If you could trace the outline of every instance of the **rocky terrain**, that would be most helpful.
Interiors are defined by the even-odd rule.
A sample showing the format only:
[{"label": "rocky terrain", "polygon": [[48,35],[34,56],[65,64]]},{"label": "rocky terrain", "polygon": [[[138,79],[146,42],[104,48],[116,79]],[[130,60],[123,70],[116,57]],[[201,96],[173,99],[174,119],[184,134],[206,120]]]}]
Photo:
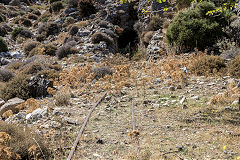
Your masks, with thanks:
[{"label": "rocky terrain", "polygon": [[[192,3],[190,7],[176,1],[163,3],[143,1],[126,2],[122,4],[116,0],[78,0],[58,1],[0,0],[0,159],[54,159],[58,160],[67,158],[80,129],[86,117],[93,106],[106,91],[106,96],[93,112],[76,149],[72,159],[180,159],[240,159],[240,115],[239,90],[240,86],[239,23],[240,18],[236,9],[221,17],[218,25],[218,18],[199,22],[186,24],[186,28],[173,28],[184,21],[177,20],[181,10],[194,14],[200,12],[213,4],[202,3],[207,6]],[[193,27],[196,23],[199,27],[205,22],[209,25],[203,34],[209,31],[208,38],[215,34],[211,29],[217,26],[222,28],[217,32],[217,38],[213,37],[214,43],[207,39],[200,41],[198,30]],[[196,32],[190,40],[185,37],[192,36],[190,29]],[[198,41],[197,46],[192,47],[192,41]],[[168,11],[163,11],[164,5],[168,5]],[[194,15],[189,15],[190,19],[195,19]],[[133,128],[133,116],[136,124]],[[228,24],[223,23],[226,17]],[[224,35],[219,37],[223,29]],[[149,12],[143,13],[142,8]]]}]

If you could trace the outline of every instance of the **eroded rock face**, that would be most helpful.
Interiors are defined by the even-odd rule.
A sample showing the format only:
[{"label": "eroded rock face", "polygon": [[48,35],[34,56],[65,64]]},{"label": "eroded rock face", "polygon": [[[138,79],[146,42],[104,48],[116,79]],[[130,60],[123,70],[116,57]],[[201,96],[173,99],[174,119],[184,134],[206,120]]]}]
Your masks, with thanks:
[{"label": "eroded rock face", "polygon": [[31,96],[34,97],[44,97],[48,95],[47,88],[49,87],[53,87],[53,82],[46,79],[42,77],[44,76],[38,75],[36,76],[31,77],[29,84],[29,88]]},{"label": "eroded rock face", "polygon": [[13,112],[13,113],[18,111],[19,110],[15,108],[16,106],[24,102],[25,101],[21,99],[16,97],[17,98],[10,99],[3,105],[1,106],[0,111],[0,115],[1,117],[3,113],[9,110],[12,110]]}]

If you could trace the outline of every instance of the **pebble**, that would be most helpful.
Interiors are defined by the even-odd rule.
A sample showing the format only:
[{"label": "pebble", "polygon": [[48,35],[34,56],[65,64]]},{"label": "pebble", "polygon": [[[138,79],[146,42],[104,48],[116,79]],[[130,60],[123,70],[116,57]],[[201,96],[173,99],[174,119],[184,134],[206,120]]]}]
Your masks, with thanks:
[{"label": "pebble", "polygon": [[171,91],[175,91],[175,87],[174,86],[170,86],[169,89]]},{"label": "pebble", "polygon": [[185,102],[186,99],[185,95],[180,101],[179,103],[182,104]]}]

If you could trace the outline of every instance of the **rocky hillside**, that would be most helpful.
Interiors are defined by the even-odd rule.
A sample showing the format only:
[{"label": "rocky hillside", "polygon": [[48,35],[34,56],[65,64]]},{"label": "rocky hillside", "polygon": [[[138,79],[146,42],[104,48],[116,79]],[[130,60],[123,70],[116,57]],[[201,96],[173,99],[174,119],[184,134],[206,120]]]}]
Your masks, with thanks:
[{"label": "rocky hillside", "polygon": [[176,1],[160,3],[156,1],[139,0],[123,3],[117,0],[70,0],[66,1],[54,0],[44,1],[22,0],[0,0],[0,159],[6,160],[19,159],[54,159],[58,160],[67,159],[86,117],[102,95],[107,94],[92,113],[71,159],[176,159],[240,159],[240,133],[239,129],[240,121],[240,80],[239,29],[240,20],[237,9],[214,12],[214,15],[207,15],[208,11],[216,10],[222,4],[207,2],[191,3]]}]

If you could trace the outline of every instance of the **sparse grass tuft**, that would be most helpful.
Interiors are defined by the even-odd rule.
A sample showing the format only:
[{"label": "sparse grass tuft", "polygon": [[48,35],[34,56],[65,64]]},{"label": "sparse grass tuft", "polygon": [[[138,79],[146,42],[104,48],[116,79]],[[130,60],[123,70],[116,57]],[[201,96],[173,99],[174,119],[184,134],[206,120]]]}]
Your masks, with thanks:
[{"label": "sparse grass tuft", "polygon": [[9,70],[4,69],[0,69],[0,81],[4,82],[8,82],[10,80],[14,77],[14,74]]}]

